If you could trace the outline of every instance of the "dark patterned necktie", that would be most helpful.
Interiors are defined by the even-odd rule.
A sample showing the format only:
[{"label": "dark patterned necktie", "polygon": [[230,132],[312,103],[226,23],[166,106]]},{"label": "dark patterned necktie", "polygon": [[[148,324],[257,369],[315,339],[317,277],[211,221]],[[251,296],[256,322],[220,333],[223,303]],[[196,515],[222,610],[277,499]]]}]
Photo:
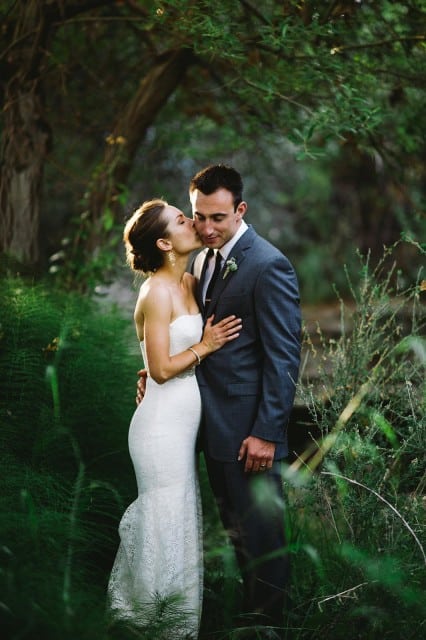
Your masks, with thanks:
[{"label": "dark patterned necktie", "polygon": [[[222,259],[221,255],[218,250],[216,253],[215,265],[214,270],[208,285],[206,293],[205,302],[206,306],[211,300],[212,292],[216,281],[218,276],[221,269],[221,263]],[[214,250],[208,250],[213,251]]]}]

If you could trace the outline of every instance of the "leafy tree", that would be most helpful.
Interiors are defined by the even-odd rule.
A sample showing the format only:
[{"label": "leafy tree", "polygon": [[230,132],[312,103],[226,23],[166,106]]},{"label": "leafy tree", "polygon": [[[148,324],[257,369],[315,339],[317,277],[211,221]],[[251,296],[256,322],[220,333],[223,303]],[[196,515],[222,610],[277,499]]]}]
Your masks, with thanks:
[{"label": "leafy tree", "polygon": [[79,170],[86,214],[80,225],[76,246],[92,249],[110,231],[121,208],[135,155],[144,143],[147,132],[173,95],[173,116],[178,122],[203,117],[216,124],[215,135],[247,138],[261,130],[285,137],[298,146],[300,156],[317,157],[330,142],[350,145],[361,158],[374,153],[397,173],[401,161],[412,165],[418,176],[422,134],[424,38],[420,25],[425,13],[422,0],[403,2],[356,0],[317,2],[310,0],[264,1],[260,7],[248,0],[167,0],[75,1],[64,3],[57,0],[17,3],[9,0],[2,10],[3,26],[0,57],[3,96],[2,157],[0,188],[2,223],[0,249],[34,263],[38,258],[38,235],[43,167],[49,152],[49,139],[60,130],[75,131],[84,155]]}]

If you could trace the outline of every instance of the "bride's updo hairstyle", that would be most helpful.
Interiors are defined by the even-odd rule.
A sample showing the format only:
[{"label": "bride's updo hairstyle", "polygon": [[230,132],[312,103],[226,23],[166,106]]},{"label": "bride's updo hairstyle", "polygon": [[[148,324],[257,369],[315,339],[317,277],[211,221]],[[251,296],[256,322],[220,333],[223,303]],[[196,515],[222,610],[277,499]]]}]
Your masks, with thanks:
[{"label": "bride's updo hairstyle", "polygon": [[149,201],[145,201],[134,213],[126,223],[123,235],[123,240],[125,245],[127,262],[134,271],[141,271],[146,274],[155,271],[163,265],[164,261],[164,253],[156,246],[156,241],[161,238],[166,238],[168,234],[166,230],[168,222],[163,215],[164,209],[168,206],[167,202],[161,199],[154,199]]}]

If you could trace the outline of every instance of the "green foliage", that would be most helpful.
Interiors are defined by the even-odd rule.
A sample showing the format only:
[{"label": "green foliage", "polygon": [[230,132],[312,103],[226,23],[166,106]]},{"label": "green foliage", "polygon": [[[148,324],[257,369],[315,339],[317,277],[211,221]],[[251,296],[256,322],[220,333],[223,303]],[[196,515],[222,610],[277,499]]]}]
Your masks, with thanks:
[{"label": "green foliage", "polygon": [[[308,608],[294,610],[293,621],[300,630],[300,638],[316,638],[327,634],[337,639],[346,638],[349,620],[357,625],[351,638],[375,639],[379,635],[388,638],[416,637],[418,625],[425,615],[424,599],[426,555],[421,533],[424,527],[421,503],[424,492],[424,476],[426,433],[424,330],[424,318],[419,282],[401,291],[391,267],[384,279],[381,271],[388,263],[390,249],[376,270],[370,270],[368,260],[364,260],[361,283],[352,289],[353,304],[342,305],[342,336],[338,339],[323,340],[321,347],[314,347],[311,336],[306,337],[317,354],[319,380],[302,383],[300,390],[310,408],[312,424],[323,433],[323,441],[314,445],[285,471],[288,484],[289,515],[294,543],[296,602],[309,602]],[[299,553],[308,547],[316,551],[310,562]],[[312,636],[301,629],[311,629]]]},{"label": "green foliage", "polygon": [[[320,373],[321,397],[326,401],[320,412],[314,403],[312,408],[322,432],[326,434],[330,425],[336,424],[344,408],[348,405],[364,384],[368,383],[368,403],[358,414],[357,430],[379,439],[384,437],[385,442],[395,447],[397,442],[410,440],[408,426],[413,418],[418,426],[423,425],[424,377],[424,345],[421,338],[424,322],[420,297],[422,293],[420,280],[405,288],[403,273],[397,272],[390,260],[397,247],[391,247],[385,251],[383,258],[374,268],[370,267],[369,259],[360,257],[361,267],[359,283],[354,287],[347,273],[353,300],[346,305],[341,301],[341,336],[338,340],[330,339],[326,344],[322,338],[322,355],[318,362],[318,369]],[[306,401],[317,395],[312,385],[305,389]],[[315,358],[315,348],[312,344],[312,354]]]},{"label": "green foliage", "polygon": [[48,275],[53,284],[59,288],[76,291],[83,293],[88,292],[93,293],[100,283],[105,284],[114,280],[123,261],[118,249],[122,234],[122,228],[114,224],[111,211],[107,210],[101,220],[104,231],[114,231],[107,237],[105,236],[101,245],[97,247],[89,258],[86,244],[89,240],[93,223],[89,220],[87,210],[72,220],[72,228],[69,235],[74,237],[73,243],[69,242],[69,237],[63,238],[61,250],[50,256],[49,261],[50,265]]},{"label": "green foliage", "polygon": [[[162,4],[157,27],[173,23],[174,29],[166,34],[169,42],[175,41],[178,34],[187,45],[192,47],[204,66],[211,69],[214,65],[217,80],[221,77],[225,103],[215,103],[213,110],[218,115],[228,108],[228,98],[239,102],[239,118],[255,127],[261,123],[284,133],[309,155],[320,139],[345,138],[352,133],[370,147],[371,135],[389,138],[394,134],[384,128],[388,117],[400,118],[389,98],[397,88],[404,86],[404,110],[410,97],[405,88],[421,89],[421,63],[425,41],[417,22],[422,14],[422,3],[390,3],[385,0],[374,3],[346,3],[285,2],[264,2],[261,7],[253,7],[250,3],[218,2],[200,3],[168,1]],[[204,105],[207,90],[213,90],[214,74],[198,93]],[[407,128],[406,133],[419,150],[421,138]],[[194,81],[191,88],[199,91]]]},{"label": "green foliage", "polygon": [[7,637],[57,637],[57,628],[61,629],[61,637],[95,638],[104,627],[105,586],[111,561],[117,542],[116,532],[117,522],[135,489],[134,477],[125,455],[127,448],[127,430],[134,402],[135,373],[139,359],[131,362],[128,349],[130,319],[123,320],[114,309],[104,312],[84,298],[29,284],[19,279],[5,279],[1,285],[1,304],[0,369],[2,381],[0,396],[1,448],[3,471],[0,517],[2,548],[2,628]]}]

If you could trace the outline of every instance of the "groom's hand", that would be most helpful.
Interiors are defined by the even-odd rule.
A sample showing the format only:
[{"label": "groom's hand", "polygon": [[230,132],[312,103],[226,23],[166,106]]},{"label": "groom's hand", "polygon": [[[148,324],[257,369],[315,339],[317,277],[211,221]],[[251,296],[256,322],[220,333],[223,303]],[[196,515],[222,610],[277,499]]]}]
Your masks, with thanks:
[{"label": "groom's hand", "polygon": [[276,444],[273,442],[264,440],[254,436],[248,436],[242,443],[239,451],[238,460],[242,460],[246,457],[244,471],[248,473],[254,473],[266,471],[272,467],[274,458]]},{"label": "groom's hand", "polygon": [[147,371],[146,369],[142,369],[137,372],[139,377],[137,384],[136,403],[138,406],[142,400],[145,394],[146,387]]}]

